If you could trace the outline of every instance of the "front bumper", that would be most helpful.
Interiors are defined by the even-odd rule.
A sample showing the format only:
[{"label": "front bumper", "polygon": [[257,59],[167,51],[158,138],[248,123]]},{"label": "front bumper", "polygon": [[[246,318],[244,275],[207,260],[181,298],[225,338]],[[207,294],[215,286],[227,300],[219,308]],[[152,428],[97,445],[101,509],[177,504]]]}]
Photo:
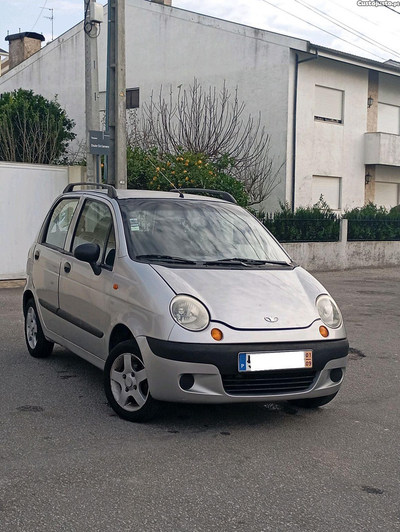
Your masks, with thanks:
[{"label": "front bumper", "polygon": [[[317,397],[334,394],[339,390],[345,372],[349,344],[346,338],[341,340],[279,343],[227,344],[198,344],[166,341],[143,337],[137,338],[146,367],[148,380],[152,396],[156,399],[165,401],[198,403],[263,402]],[[277,352],[295,350],[313,350],[313,369],[278,370],[263,372],[242,373],[238,372],[238,352]],[[193,376],[194,384],[186,390],[180,386],[181,375]],[[342,369],[342,377],[336,382],[332,378],[332,369]]]}]

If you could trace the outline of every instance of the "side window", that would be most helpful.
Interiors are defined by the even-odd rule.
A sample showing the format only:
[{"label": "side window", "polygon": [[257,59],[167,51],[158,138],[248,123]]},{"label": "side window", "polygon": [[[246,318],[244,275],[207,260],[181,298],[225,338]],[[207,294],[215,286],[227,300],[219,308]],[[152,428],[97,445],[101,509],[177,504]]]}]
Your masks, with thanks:
[{"label": "side window", "polygon": [[111,212],[107,205],[101,202],[94,200],[87,200],[81,213],[77,225],[70,250],[74,252],[77,246],[87,243],[97,243],[100,247],[99,262],[112,267],[115,255],[115,237]]},{"label": "side window", "polygon": [[63,249],[70,224],[79,200],[75,198],[73,199],[65,199],[60,201],[56,206],[52,214],[43,243]]}]

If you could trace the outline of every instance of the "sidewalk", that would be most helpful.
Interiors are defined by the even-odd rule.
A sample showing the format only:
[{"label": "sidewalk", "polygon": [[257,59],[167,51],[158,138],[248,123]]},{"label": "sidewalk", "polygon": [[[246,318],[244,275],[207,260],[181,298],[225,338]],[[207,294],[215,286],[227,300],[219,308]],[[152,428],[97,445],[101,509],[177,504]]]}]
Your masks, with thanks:
[{"label": "sidewalk", "polygon": [[20,280],[13,280],[1,281],[0,279],[0,291],[1,289],[12,288],[23,288],[25,284],[26,281],[22,279]]}]

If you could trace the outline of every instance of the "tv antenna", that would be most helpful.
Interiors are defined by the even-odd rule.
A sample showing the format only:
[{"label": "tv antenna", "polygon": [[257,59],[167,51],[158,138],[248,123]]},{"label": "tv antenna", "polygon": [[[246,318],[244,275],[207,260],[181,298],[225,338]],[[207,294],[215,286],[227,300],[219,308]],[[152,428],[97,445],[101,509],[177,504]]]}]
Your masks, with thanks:
[{"label": "tv antenna", "polygon": [[52,28],[52,42],[54,38],[53,28],[54,24],[54,9],[52,8],[48,8],[44,6],[39,6],[43,9],[41,10],[46,9],[50,11],[51,11],[51,16],[45,16],[44,18],[51,20]]}]

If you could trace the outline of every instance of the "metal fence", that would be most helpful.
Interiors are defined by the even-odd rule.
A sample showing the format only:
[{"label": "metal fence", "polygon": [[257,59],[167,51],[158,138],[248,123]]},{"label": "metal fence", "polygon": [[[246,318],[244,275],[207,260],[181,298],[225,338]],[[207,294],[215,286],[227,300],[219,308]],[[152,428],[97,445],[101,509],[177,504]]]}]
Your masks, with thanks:
[{"label": "metal fence", "polygon": [[280,242],[336,242],[339,240],[340,228],[340,219],[289,219],[275,218],[268,216],[262,220],[264,224]]},{"label": "metal fence", "polygon": [[[276,218],[272,215],[265,215],[262,220],[263,223],[279,241],[284,243],[295,242],[335,242],[339,241],[341,219],[337,218],[327,219],[316,219]],[[348,219],[348,224],[347,241],[400,241],[400,219],[378,219],[364,220]]]},{"label": "metal fence", "polygon": [[348,219],[348,230],[347,241],[400,241],[400,219],[376,219],[366,220]]}]

